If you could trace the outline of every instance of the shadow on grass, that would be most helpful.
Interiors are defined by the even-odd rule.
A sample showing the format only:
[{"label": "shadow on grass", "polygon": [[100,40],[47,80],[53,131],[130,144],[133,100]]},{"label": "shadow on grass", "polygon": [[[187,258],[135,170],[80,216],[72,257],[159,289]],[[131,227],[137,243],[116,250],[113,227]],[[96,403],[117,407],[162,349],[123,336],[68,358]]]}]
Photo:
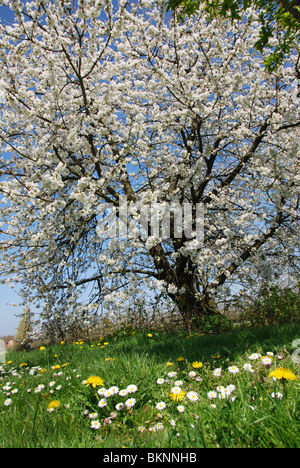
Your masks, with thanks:
[{"label": "shadow on grass", "polygon": [[139,354],[147,354],[153,358],[159,363],[175,360],[179,357],[183,357],[189,361],[200,361],[204,362],[213,359],[214,356],[220,356],[220,360],[230,360],[246,352],[251,353],[257,352],[261,348],[263,352],[274,351],[281,351],[285,346],[287,351],[292,352],[292,341],[300,337],[300,322],[299,324],[274,326],[247,330],[239,329],[229,333],[217,335],[203,335],[205,336],[194,335],[188,337],[181,334],[153,333],[153,337],[149,339],[146,333],[119,341],[115,346],[118,350],[126,355]]},{"label": "shadow on grass", "polygon": [[288,353],[293,352],[292,341],[300,337],[300,323],[260,328],[244,329],[238,329],[229,333],[205,335],[203,336],[195,334],[189,336],[181,331],[177,333],[165,333],[152,331],[152,338],[147,337],[148,331],[139,331],[133,336],[116,337],[109,339],[109,346],[102,350],[94,346],[92,353],[88,342],[83,350],[73,345],[62,346],[56,345],[48,347],[43,351],[37,349],[23,353],[8,351],[6,358],[12,360],[14,365],[25,360],[29,367],[38,365],[44,367],[49,367],[60,362],[55,356],[57,351],[60,358],[73,363],[80,362],[96,366],[108,356],[113,359],[123,357],[123,362],[145,361],[160,364],[170,361],[175,362],[178,357],[183,357],[190,362],[199,361],[204,363],[213,362],[217,358],[215,366],[220,365],[222,361],[233,361],[239,356],[245,353],[261,352],[265,353],[269,351],[277,352],[282,351],[285,346]]}]

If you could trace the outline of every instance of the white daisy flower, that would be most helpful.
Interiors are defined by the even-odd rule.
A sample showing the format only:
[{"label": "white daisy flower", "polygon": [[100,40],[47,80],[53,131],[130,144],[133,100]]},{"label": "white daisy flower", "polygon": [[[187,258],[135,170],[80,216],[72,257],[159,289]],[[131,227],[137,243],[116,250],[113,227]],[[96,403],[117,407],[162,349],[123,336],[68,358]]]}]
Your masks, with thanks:
[{"label": "white daisy flower", "polygon": [[219,377],[221,376],[222,369],[220,368],[216,368],[215,370],[214,368],[213,374],[214,376]]},{"label": "white daisy flower", "polygon": [[249,372],[254,373],[254,369],[253,369],[251,364],[250,363],[246,363],[245,365],[244,363],[243,369]]},{"label": "white daisy flower", "polygon": [[182,391],[181,387],[177,386],[175,388],[174,386],[171,390],[171,393],[178,394],[180,394]]},{"label": "white daisy flower", "polygon": [[160,402],[156,404],[156,409],[161,410],[166,408],[166,403],[164,402]]},{"label": "white daisy flower", "polygon": [[198,394],[196,392],[192,391],[191,391],[189,392],[188,392],[186,396],[187,396],[187,398],[191,401],[197,401],[199,398]]},{"label": "white daisy flower", "polygon": [[98,407],[102,408],[106,406],[107,406],[107,399],[105,398],[103,398],[99,401],[98,406]]},{"label": "white daisy flower", "polygon": [[128,409],[133,407],[134,406],[136,402],[135,398],[132,398],[128,399],[125,403],[125,405]]},{"label": "white daisy flower", "polygon": [[161,378],[157,379],[157,384],[161,385],[161,384],[165,383],[165,379]]},{"label": "white daisy flower", "polygon": [[133,384],[129,385],[126,389],[127,393],[135,393],[137,390],[137,386]]},{"label": "white daisy flower", "polygon": [[230,366],[229,368],[228,366],[228,371],[233,374],[235,374],[239,373],[239,371],[238,367],[234,366]]},{"label": "white daisy flower", "polygon": [[156,430],[163,430],[164,428],[163,424],[161,423],[157,423],[155,426]]},{"label": "white daisy flower", "polygon": [[91,428],[96,430],[100,428],[101,426],[100,422],[98,421],[100,420],[94,420],[96,421],[92,421],[90,426]]},{"label": "white daisy flower", "polygon": [[267,365],[267,366],[272,364],[272,359],[269,357],[263,357],[261,361],[263,365]]},{"label": "white daisy flower", "polygon": [[216,389],[219,393],[222,393],[224,390],[224,386],[217,386]]},{"label": "white daisy flower", "polygon": [[228,391],[231,393],[236,389],[235,385],[231,384],[227,386],[226,389]]},{"label": "white daisy flower", "polygon": [[248,357],[250,358],[248,359],[253,360],[257,360],[262,356],[258,353],[254,353]]},{"label": "white daisy flower", "polygon": [[123,409],[124,405],[124,403],[120,402],[122,403],[118,403],[115,407],[116,410],[119,411],[122,409]]},{"label": "white daisy flower", "polygon": [[183,383],[183,381],[182,380],[178,380],[174,382],[176,386],[180,387]]}]

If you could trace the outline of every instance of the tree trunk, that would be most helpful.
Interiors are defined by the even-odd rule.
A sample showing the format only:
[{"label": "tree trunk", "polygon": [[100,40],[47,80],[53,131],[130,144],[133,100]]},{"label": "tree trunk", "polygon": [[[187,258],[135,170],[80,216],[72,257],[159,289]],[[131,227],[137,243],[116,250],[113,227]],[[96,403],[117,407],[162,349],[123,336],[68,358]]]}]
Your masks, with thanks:
[{"label": "tree trunk", "polygon": [[197,295],[193,294],[191,290],[186,290],[185,294],[176,295],[175,302],[183,318],[184,324],[188,331],[190,332],[192,328],[194,329],[200,328],[202,321],[204,316],[209,316],[218,314],[217,306],[214,299],[206,296],[200,297]]},{"label": "tree trunk", "polygon": [[161,245],[159,244],[149,250],[151,254],[158,272],[157,278],[164,281],[168,284],[174,284],[177,288],[177,293],[168,292],[168,295],[177,306],[183,318],[186,329],[190,332],[192,328],[199,328],[203,317],[218,314],[217,306],[213,297],[203,294],[199,294],[198,286],[199,280],[197,273],[197,266],[188,258],[182,255],[175,268],[171,267]]},{"label": "tree trunk", "polygon": [[[185,326],[190,333],[192,328],[199,328],[201,324],[203,317],[218,314],[217,305],[213,297],[203,294],[201,295],[197,290],[195,278],[186,275],[184,284],[178,289],[178,293],[174,295],[173,300],[176,304],[183,318]],[[185,289],[184,293],[182,293],[181,288]]]}]

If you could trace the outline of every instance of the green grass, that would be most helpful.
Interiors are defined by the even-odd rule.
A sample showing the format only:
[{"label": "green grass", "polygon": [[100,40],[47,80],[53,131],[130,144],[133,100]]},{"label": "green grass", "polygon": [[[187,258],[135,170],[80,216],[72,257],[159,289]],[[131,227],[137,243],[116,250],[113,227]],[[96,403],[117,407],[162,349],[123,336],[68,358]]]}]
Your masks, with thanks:
[{"label": "green grass", "polygon": [[[299,424],[299,365],[292,360],[292,341],[300,337],[300,325],[286,325],[276,327],[242,330],[220,335],[188,336],[181,332],[170,334],[147,331],[137,331],[133,336],[129,331],[91,343],[62,344],[26,352],[7,352],[6,363],[0,369],[0,448],[34,447],[167,448],[227,447],[256,448],[296,448],[300,447]],[[123,396],[117,394],[107,397],[107,405],[101,408],[97,405],[102,397],[97,394],[98,388],[86,387],[82,382],[93,375],[102,377],[106,389],[116,385],[121,390],[132,384],[137,386],[137,392]],[[269,378],[269,372],[277,367],[287,367],[298,377],[297,381],[274,381]],[[168,396],[176,380],[182,380],[180,386],[186,393],[183,402],[173,402]],[[208,392],[214,391],[220,396],[222,392],[216,386],[234,385],[235,389],[231,394],[222,398],[208,399]],[[250,354],[257,353],[264,357],[268,351],[274,353],[271,366],[265,367],[260,360],[249,360]],[[136,402],[132,408],[116,411],[115,405],[121,402],[125,403],[129,398],[135,398]],[[90,415],[95,412],[99,413],[96,419],[102,426],[98,429],[92,429]],[[60,405],[51,412],[46,410],[52,400],[58,400]],[[195,391],[199,397],[197,401],[190,401],[187,397],[187,392]],[[192,369],[193,361],[201,361],[204,366],[199,369]],[[242,366],[251,362],[254,372],[247,372]],[[232,375],[227,368],[234,365],[240,372]],[[166,402],[166,408],[159,410],[155,407],[158,402]],[[217,367],[222,369],[221,376],[216,377],[213,372]],[[176,371],[176,377],[168,377],[169,371]],[[184,413],[177,410],[178,405],[184,405]],[[156,382],[161,378],[168,380],[161,385]],[[272,394],[279,392],[282,396],[273,398]],[[189,375],[191,371],[197,372],[195,378]],[[6,400],[11,400],[10,406],[5,405]],[[38,393],[38,385],[44,386]],[[107,421],[113,411],[113,418]],[[183,356],[183,361],[176,360]]]}]

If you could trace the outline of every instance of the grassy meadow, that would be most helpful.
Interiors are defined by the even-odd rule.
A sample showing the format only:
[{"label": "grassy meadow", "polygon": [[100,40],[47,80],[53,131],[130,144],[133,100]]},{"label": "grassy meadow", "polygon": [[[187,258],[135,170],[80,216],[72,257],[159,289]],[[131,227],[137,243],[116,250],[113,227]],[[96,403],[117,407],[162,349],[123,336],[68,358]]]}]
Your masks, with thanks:
[{"label": "grassy meadow", "polygon": [[300,338],[300,324],[295,324],[245,330],[241,329],[219,335],[187,334],[182,331],[170,334],[152,331],[125,331],[91,342],[62,343],[25,352],[7,352],[6,362],[0,365],[0,448],[46,448],[50,447],[69,448],[234,448],[296,448],[300,446],[299,403],[300,377],[299,366],[292,357],[294,340]]}]

